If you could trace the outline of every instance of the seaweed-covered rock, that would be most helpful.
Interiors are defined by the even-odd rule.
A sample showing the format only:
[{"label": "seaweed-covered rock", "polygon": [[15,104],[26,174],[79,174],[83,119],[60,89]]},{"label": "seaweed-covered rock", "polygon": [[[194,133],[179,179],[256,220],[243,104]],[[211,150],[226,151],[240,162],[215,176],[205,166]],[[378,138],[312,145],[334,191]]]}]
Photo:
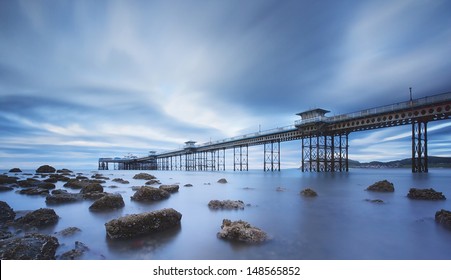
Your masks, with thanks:
[{"label": "seaweed-covered rock", "polygon": [[144,184],[146,185],[150,185],[161,184],[159,180],[155,179],[152,179],[148,181]]},{"label": "seaweed-covered rock", "polygon": [[438,223],[442,224],[447,227],[451,229],[451,211],[446,211],[448,210],[441,209],[441,210],[436,212],[435,217],[435,221]]},{"label": "seaweed-covered rock", "polygon": [[386,180],[381,180],[383,181],[379,181],[369,186],[366,190],[370,191],[381,192],[394,192],[394,184]]},{"label": "seaweed-covered rock", "polygon": [[96,183],[91,183],[93,184],[90,184],[83,186],[81,190],[80,189],[80,194],[84,194],[96,192],[98,193],[102,193],[104,190],[102,186],[100,184]]},{"label": "seaweed-covered rock", "polygon": [[0,192],[6,191],[10,191],[14,189],[14,188],[10,186],[0,185]]},{"label": "seaweed-covered rock", "polygon": [[129,184],[130,182],[121,178],[116,178],[111,181],[119,183],[124,184]]},{"label": "seaweed-covered rock", "polygon": [[217,200],[212,200],[208,203],[208,207],[212,209],[244,209],[245,204],[244,203],[243,201],[239,200],[234,201],[232,200],[221,200],[223,201]]},{"label": "seaweed-covered rock", "polygon": [[247,222],[240,220],[232,222],[232,221],[228,219],[224,219],[221,227],[221,231],[216,234],[219,238],[250,243],[259,243],[267,240],[268,236],[264,231],[256,227],[252,226]]},{"label": "seaweed-covered rock", "polygon": [[36,227],[42,227],[56,224],[57,223],[59,218],[58,216],[53,209],[47,208],[41,208],[39,209],[31,212],[22,217],[17,219],[15,222],[22,225]]},{"label": "seaweed-covered rock", "polygon": [[411,199],[424,200],[444,200],[447,198],[441,193],[443,192],[438,192],[431,188],[429,189],[423,189],[411,188],[406,196]]},{"label": "seaweed-covered rock", "polygon": [[139,201],[156,201],[165,199],[169,197],[170,193],[164,190],[152,187],[146,186],[141,186],[135,193],[131,198],[132,200]]},{"label": "seaweed-covered rock", "polygon": [[228,183],[228,181],[224,178],[219,179],[217,182],[223,184]]},{"label": "seaweed-covered rock", "polygon": [[80,231],[82,230],[77,227],[67,227],[69,228],[65,228],[65,229],[55,233],[56,234],[63,236],[69,236],[73,235],[78,232],[82,232]]},{"label": "seaweed-covered rock", "polygon": [[89,249],[85,244],[79,241],[75,241],[75,248],[69,251],[63,253],[59,258],[59,259],[64,260],[75,260],[80,259],[84,252],[88,251]]},{"label": "seaweed-covered rock", "polygon": [[26,188],[19,191],[20,194],[33,195],[45,195],[49,194],[49,190],[45,189],[37,188],[31,187],[33,188]]},{"label": "seaweed-covered rock", "polygon": [[98,180],[78,179],[71,179],[65,183],[64,186],[65,187],[73,189],[81,189],[85,188],[88,189],[83,192],[90,192],[87,190],[92,190],[93,189],[98,188],[98,187],[101,183],[102,182]]},{"label": "seaweed-covered rock", "polygon": [[139,173],[135,175],[134,175],[133,179],[138,179],[149,180],[156,179],[156,177],[150,174],[146,173]]},{"label": "seaweed-covered rock", "polygon": [[21,238],[12,238],[0,241],[0,258],[3,260],[50,260],[55,259],[55,254],[57,249],[59,245],[58,239],[54,237],[46,235],[35,233],[28,233],[30,234],[25,234],[25,236]]},{"label": "seaweed-covered rock", "polygon": [[49,165],[43,165],[39,167],[36,171],[36,173],[55,173],[56,171],[57,170],[53,167]]},{"label": "seaweed-covered rock", "polygon": [[18,179],[17,177],[12,177],[5,175],[0,175],[0,184],[10,184],[17,183]]},{"label": "seaweed-covered rock", "polygon": [[108,194],[98,199],[89,207],[90,210],[97,211],[116,209],[117,209],[121,208],[125,206],[124,200],[120,194]]},{"label": "seaweed-covered rock", "polygon": [[313,190],[309,188],[307,188],[303,190],[299,193],[303,196],[308,197],[315,197],[319,195]]},{"label": "seaweed-covered rock", "polygon": [[81,194],[69,193],[64,190],[54,190],[56,191],[52,191],[52,194],[46,196],[46,204],[63,204],[76,202],[81,200],[82,198]]},{"label": "seaweed-covered rock", "polygon": [[179,188],[179,185],[175,184],[171,185],[160,185],[159,189],[165,190],[166,191],[170,193],[173,193],[178,192]]},{"label": "seaweed-covered rock", "polygon": [[8,171],[11,173],[20,173],[23,171],[19,168],[13,168]]},{"label": "seaweed-covered rock", "polygon": [[150,234],[168,229],[174,227],[179,226],[182,214],[171,208],[165,209],[155,211],[129,215],[111,220],[105,224],[107,234],[110,239],[128,239],[137,236]]},{"label": "seaweed-covered rock", "polygon": [[6,202],[2,201],[0,201],[0,223],[2,223],[14,220],[16,214],[13,210]]}]

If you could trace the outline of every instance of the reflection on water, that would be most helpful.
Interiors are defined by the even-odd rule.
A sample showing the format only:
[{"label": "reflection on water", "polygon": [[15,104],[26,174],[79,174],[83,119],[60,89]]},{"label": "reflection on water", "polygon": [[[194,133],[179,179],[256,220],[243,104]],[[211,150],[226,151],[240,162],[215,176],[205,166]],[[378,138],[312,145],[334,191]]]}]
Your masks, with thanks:
[{"label": "reflection on water", "polygon": [[[302,173],[297,170],[285,170],[278,172],[251,171],[247,172],[208,172],[148,171],[165,184],[180,184],[179,192],[162,201],[147,203],[139,203],[130,199],[134,192],[131,187],[144,185],[145,181],[132,179],[138,171],[101,171],[109,179],[120,178],[130,181],[130,185],[109,181],[103,185],[106,192],[119,193],[124,197],[125,207],[114,211],[100,212],[88,211],[93,200],[61,205],[45,205],[45,196],[25,196],[12,191],[0,193],[0,200],[6,201],[15,211],[35,210],[44,207],[53,208],[60,217],[58,224],[50,229],[44,229],[44,233],[52,234],[69,227],[78,227],[81,231],[68,236],[56,235],[61,245],[56,254],[61,254],[74,248],[74,242],[81,241],[90,248],[81,258],[90,259],[451,259],[451,231],[434,222],[435,212],[441,209],[451,210],[450,170],[433,170],[428,174],[412,174],[408,169],[384,170],[353,169],[350,173],[321,174],[313,173]],[[164,208],[173,208],[182,214],[181,226],[167,231],[130,240],[112,240],[107,237],[104,224],[110,220],[129,214],[158,210]],[[267,232],[271,239],[260,245],[251,245],[221,240],[216,235],[224,219],[237,220],[241,219]],[[406,196],[410,187],[423,188],[432,188],[442,192],[449,199],[444,201],[424,201],[410,200]],[[245,210],[210,210],[207,205],[211,199],[226,200],[242,200],[246,205]],[[365,191],[366,187],[384,178],[395,184],[395,193],[377,193]],[[312,198],[302,197],[299,191],[311,187],[319,196]],[[216,183],[219,178],[227,178],[228,184]],[[57,188],[65,189],[62,182],[57,182]],[[382,200],[382,203],[375,203],[367,200]],[[192,183],[192,188],[183,186]],[[92,175],[89,170],[84,175]]]}]

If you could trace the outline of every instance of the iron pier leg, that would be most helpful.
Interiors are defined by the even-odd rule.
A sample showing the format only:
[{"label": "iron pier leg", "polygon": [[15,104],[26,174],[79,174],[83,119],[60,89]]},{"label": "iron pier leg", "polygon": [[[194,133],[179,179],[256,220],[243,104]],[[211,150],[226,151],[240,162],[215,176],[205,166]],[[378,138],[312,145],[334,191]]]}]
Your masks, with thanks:
[{"label": "iron pier leg", "polygon": [[428,162],[427,139],[427,121],[423,121],[419,120],[412,123],[412,173],[428,173]]}]

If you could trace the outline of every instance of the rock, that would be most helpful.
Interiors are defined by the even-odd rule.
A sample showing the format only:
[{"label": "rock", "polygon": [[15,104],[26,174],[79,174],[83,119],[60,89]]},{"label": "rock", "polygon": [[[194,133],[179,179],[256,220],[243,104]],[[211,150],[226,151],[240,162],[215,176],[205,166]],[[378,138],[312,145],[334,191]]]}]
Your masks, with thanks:
[{"label": "rock", "polygon": [[105,224],[107,234],[110,239],[128,239],[137,236],[150,234],[168,229],[180,225],[182,214],[171,208],[149,212],[145,212],[145,213],[128,215],[120,218],[111,220]]},{"label": "rock", "polygon": [[97,173],[93,175],[90,177],[98,180],[110,180],[110,178],[108,177],[106,177],[99,173]]},{"label": "rock", "polygon": [[185,184],[184,187],[193,187],[193,185],[189,183],[187,184]]},{"label": "rock", "polygon": [[149,185],[160,184],[160,181],[156,179],[152,179],[148,181],[144,184],[146,185]]},{"label": "rock", "polygon": [[83,199],[88,200],[97,200],[107,195],[108,195],[108,193],[102,192],[87,192],[89,193],[79,194],[81,195]]},{"label": "rock", "polygon": [[71,179],[65,183],[64,186],[65,187],[73,189],[81,189],[85,188],[89,189],[94,188],[98,188],[97,184],[98,185],[102,184],[97,180],[79,179]]},{"label": "rock", "polygon": [[103,187],[99,184],[95,183],[91,183],[93,184],[90,184],[83,186],[81,190],[80,189],[80,194],[95,193],[93,192],[102,193],[104,191]]},{"label": "rock", "polygon": [[73,249],[62,254],[59,259],[64,260],[75,260],[80,258],[84,253],[85,252],[89,250],[89,248],[83,243],[79,241],[75,241],[75,249]]},{"label": "rock", "polygon": [[243,201],[239,200],[235,201],[231,200],[222,200],[224,201],[216,200],[212,200],[208,203],[208,207],[212,209],[244,209],[245,204],[244,203]]},{"label": "rock", "polygon": [[19,168],[13,168],[8,171],[11,173],[20,173],[23,171]]},{"label": "rock", "polygon": [[39,209],[31,212],[22,217],[14,221],[18,224],[19,224],[27,226],[38,227],[43,227],[56,224],[57,223],[59,218],[58,216],[53,209],[47,208],[41,208]]},{"label": "rock", "polygon": [[159,189],[164,190],[170,193],[173,193],[178,192],[179,188],[179,185],[174,184],[172,185],[161,185],[159,188]]},{"label": "rock", "polygon": [[46,235],[35,233],[28,233],[30,234],[25,234],[25,236],[21,238],[13,238],[1,241],[0,252],[0,258],[3,260],[50,260],[55,259],[55,254],[57,249],[59,245],[58,239],[54,237]]},{"label": "rock", "polygon": [[441,210],[436,212],[435,217],[435,221],[438,223],[442,224],[447,227],[451,229],[451,211],[446,211],[448,210],[441,209]]},{"label": "rock", "polygon": [[37,188],[32,187],[34,188],[29,188],[23,189],[19,191],[20,194],[33,195],[47,195],[49,194],[49,190],[45,189]]},{"label": "rock", "polygon": [[228,181],[224,178],[219,179],[217,182],[223,184],[228,183]]},{"label": "rock", "polygon": [[441,193],[443,192],[438,192],[431,188],[429,189],[421,189],[411,188],[406,196],[411,199],[424,200],[446,200],[446,197]]},{"label": "rock", "polygon": [[55,173],[56,171],[57,170],[53,167],[49,165],[42,165],[44,166],[40,166],[36,171],[36,173]]},{"label": "rock", "polygon": [[384,203],[384,201],[380,199],[365,199],[365,201],[373,203]]},{"label": "rock", "polygon": [[124,184],[129,184],[130,182],[121,178],[116,178],[111,181],[119,183]]},{"label": "rock", "polygon": [[6,191],[10,191],[14,189],[14,188],[10,186],[0,185],[0,192]]},{"label": "rock", "polygon": [[303,196],[308,197],[316,197],[317,195],[317,193],[313,190],[309,188],[307,188],[303,190],[299,193]]},{"label": "rock", "polygon": [[14,220],[16,214],[13,210],[6,202],[2,201],[0,201],[0,223],[3,223]]},{"label": "rock", "polygon": [[152,187],[146,186],[141,186],[143,187],[139,188],[131,198],[132,200],[139,201],[156,201],[165,199],[169,197],[170,193],[164,190]]},{"label": "rock", "polygon": [[156,179],[156,177],[150,174],[146,173],[140,173],[135,175],[134,175],[133,179],[138,179],[149,180]]},{"label": "rock", "polygon": [[58,180],[56,179],[58,178],[52,177],[49,178],[44,180],[43,182],[52,183],[57,183]]},{"label": "rock", "polygon": [[60,169],[55,172],[59,173],[63,173],[67,175],[71,174],[72,173],[74,172],[68,169],[64,168],[62,169]]},{"label": "rock", "polygon": [[227,219],[224,219],[221,227],[221,231],[216,234],[219,238],[238,241],[252,243],[259,243],[267,240],[267,234],[259,228],[251,226],[249,223],[241,220],[235,221],[233,222]]},{"label": "rock", "polygon": [[394,184],[386,180],[382,180],[384,181],[379,181],[369,186],[366,190],[370,191],[383,192],[394,192]]},{"label": "rock", "polygon": [[79,228],[75,227],[69,227],[61,231],[56,233],[56,234],[64,236],[68,236],[73,235],[76,233],[82,231]]},{"label": "rock", "polygon": [[10,177],[6,175],[0,175],[0,184],[10,184],[17,183],[18,179],[17,177]]},{"label": "rock", "polygon": [[282,187],[277,187],[276,190],[278,192],[282,192],[286,191],[286,188]]},{"label": "rock", "polygon": [[46,204],[60,204],[71,203],[79,201],[83,198],[80,194],[68,193],[67,191],[63,190],[54,190],[56,191],[52,191],[52,194],[46,196]]},{"label": "rock", "polygon": [[102,210],[106,210],[117,209],[121,208],[125,206],[124,200],[120,194],[108,194],[101,198],[100,198],[93,203],[89,208],[91,210],[97,211]]}]

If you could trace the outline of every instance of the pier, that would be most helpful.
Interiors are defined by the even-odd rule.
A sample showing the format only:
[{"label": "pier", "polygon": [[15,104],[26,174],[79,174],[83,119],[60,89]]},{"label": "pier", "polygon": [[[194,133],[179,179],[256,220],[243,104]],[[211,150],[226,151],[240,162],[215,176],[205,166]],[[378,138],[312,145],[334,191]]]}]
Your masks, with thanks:
[{"label": "pier", "polygon": [[98,165],[98,170],[108,170],[112,165],[114,169],[127,170],[171,170],[204,171],[226,170],[226,150],[233,149],[233,171],[248,171],[249,146],[263,145],[263,171],[280,171],[280,148],[281,142],[292,141],[300,141],[301,152],[301,171],[306,172],[345,172],[349,171],[348,156],[349,149],[348,138],[349,134],[361,131],[387,128],[396,126],[411,125],[412,129],[412,173],[423,173],[428,172],[427,126],[429,122],[449,119],[451,115],[451,92],[439,94],[388,105],[366,109],[356,112],[334,116],[325,116],[330,111],[319,108],[295,114],[301,117],[292,125],[196,145],[196,141],[187,141],[183,148],[161,153],[150,152],[148,156],[137,158],[99,158]]}]

